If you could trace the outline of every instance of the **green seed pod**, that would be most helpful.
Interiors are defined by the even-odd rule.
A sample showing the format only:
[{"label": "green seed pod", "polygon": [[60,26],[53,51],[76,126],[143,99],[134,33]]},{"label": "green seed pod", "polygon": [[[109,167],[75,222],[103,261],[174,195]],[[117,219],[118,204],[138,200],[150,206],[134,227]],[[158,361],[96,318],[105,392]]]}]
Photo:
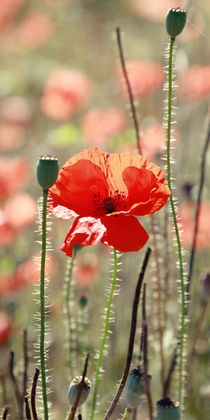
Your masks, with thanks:
[{"label": "green seed pod", "polygon": [[176,8],[172,8],[171,10],[170,8],[166,16],[166,29],[168,33],[172,39],[176,39],[174,38],[181,33],[185,25],[186,21],[186,12],[184,9]]},{"label": "green seed pod", "polygon": [[174,405],[170,399],[170,398],[167,397],[163,399],[158,401],[157,404],[157,420],[180,420],[180,412],[179,407]]},{"label": "green seed pod", "polygon": [[[74,406],[75,403],[77,398],[78,392],[82,378],[82,376],[77,376],[76,378],[75,376],[70,385],[68,393],[68,399],[70,403],[71,406]],[[89,380],[86,376],[84,380],[84,385],[81,393],[79,402],[79,406],[85,402],[90,392],[91,384],[90,380]]]},{"label": "green seed pod", "polygon": [[59,168],[58,163],[58,159],[50,156],[41,156],[37,164],[37,180],[39,184],[44,190],[48,190],[51,186],[53,186],[57,179]]},{"label": "green seed pod", "polygon": [[[134,369],[130,371],[130,372],[125,385],[125,389],[124,394],[126,403],[129,408],[133,409],[137,407],[140,403],[141,402],[141,398],[145,393],[144,380],[144,376],[140,370],[138,369]],[[147,377],[150,379],[150,376]]]}]

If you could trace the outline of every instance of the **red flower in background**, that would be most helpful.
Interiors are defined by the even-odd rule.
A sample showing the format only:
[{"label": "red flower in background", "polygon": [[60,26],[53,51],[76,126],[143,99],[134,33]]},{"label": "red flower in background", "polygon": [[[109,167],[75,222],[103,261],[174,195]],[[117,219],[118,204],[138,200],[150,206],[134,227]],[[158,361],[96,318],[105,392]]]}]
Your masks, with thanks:
[{"label": "red flower in background", "polygon": [[12,326],[10,317],[9,316],[6,312],[2,311],[0,313],[0,346],[6,344],[8,340],[10,335]]},{"label": "red flower in background", "polygon": [[10,24],[12,20],[18,12],[22,6],[25,2],[25,0],[1,0],[0,3],[0,31]]},{"label": "red flower in background", "polygon": [[192,65],[180,78],[179,84],[180,86],[180,90],[181,94],[191,99],[199,99],[206,96],[210,94],[210,66],[208,66]]},{"label": "red flower in background", "polygon": [[[191,202],[185,202],[180,206],[179,210],[179,214],[182,227],[181,236],[182,241],[184,246],[187,247],[192,245],[194,231],[194,227],[195,219],[194,221],[195,213],[195,205]],[[199,217],[198,222],[198,228],[196,240],[196,249],[203,249],[210,248],[210,202],[203,202],[200,207]]]},{"label": "red flower in background", "polygon": [[86,75],[77,71],[70,70],[64,69],[58,69],[53,72],[50,76],[47,82],[40,102],[40,106],[43,112],[49,117],[57,121],[65,121],[72,117],[75,112],[86,104],[89,98],[90,94],[90,82]]},{"label": "red flower in background", "polygon": [[11,193],[15,192],[27,182],[29,178],[29,168],[28,161],[23,158],[16,158],[11,160],[1,157],[0,158],[0,200],[7,198]]},{"label": "red flower in background", "polygon": [[27,48],[33,49],[38,47],[47,41],[50,36],[52,32],[52,24],[48,16],[40,13],[34,13],[27,16],[24,21],[22,21],[17,31],[16,35],[17,39],[21,44]]},{"label": "red flower in background", "polygon": [[111,135],[121,132],[126,128],[127,124],[125,114],[119,109],[111,107],[103,110],[101,109],[93,109],[87,112],[84,116],[81,122],[81,126],[83,134],[87,140],[89,144],[95,145],[102,146]]},{"label": "red flower in background", "polygon": [[[145,96],[153,92],[159,88],[162,84],[164,80],[164,75],[162,67],[159,63],[151,62],[145,62],[134,60],[126,60],[126,69],[131,87],[134,98],[135,97]],[[116,70],[117,83],[122,94],[126,99],[128,95],[127,89],[124,77],[122,71],[121,66],[118,66]]]},{"label": "red flower in background", "polygon": [[137,251],[143,247],[148,239],[148,234],[140,223],[133,215],[142,216],[154,213],[164,206],[170,193],[165,181],[163,172],[159,167],[147,161],[143,156],[119,153],[109,154],[95,148],[82,151],[67,161],[61,170],[55,185],[48,191],[51,199],[50,210],[59,206],[60,215],[63,206],[65,217],[68,210],[76,212],[77,216],[66,237],[61,249],[67,255],[71,256],[74,244],[82,246],[92,245],[100,242],[114,247],[121,252]]}]

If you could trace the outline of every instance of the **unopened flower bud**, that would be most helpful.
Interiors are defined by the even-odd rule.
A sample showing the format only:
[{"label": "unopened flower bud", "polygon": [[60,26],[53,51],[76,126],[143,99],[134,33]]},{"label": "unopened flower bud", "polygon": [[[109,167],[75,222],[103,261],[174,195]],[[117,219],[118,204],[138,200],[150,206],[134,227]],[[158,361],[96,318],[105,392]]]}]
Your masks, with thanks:
[{"label": "unopened flower bud", "polygon": [[181,33],[185,25],[186,21],[186,11],[183,9],[177,8],[173,8],[169,10],[166,16],[166,29],[168,33],[172,39],[176,39],[174,38]]},{"label": "unopened flower bud", "polygon": [[[68,399],[69,401],[71,406],[74,406],[75,403],[77,398],[78,393],[82,379],[82,376],[77,376],[76,378],[75,376],[70,385],[68,393]],[[90,380],[86,377],[85,377],[84,381],[84,385],[81,393],[79,402],[79,406],[85,402],[90,392],[91,384]]]},{"label": "unopened flower bud", "polygon": [[170,398],[167,397],[162,399],[157,402],[157,420],[180,420],[180,412],[179,407],[174,405],[170,399]]},{"label": "unopened flower bud", "polygon": [[59,168],[58,163],[58,159],[50,156],[41,156],[39,159],[37,166],[37,179],[39,184],[44,190],[48,190],[51,186],[53,186],[57,179]]},{"label": "unopened flower bud", "polygon": [[87,304],[88,300],[86,296],[82,295],[79,299],[78,302],[81,308],[85,308]]},{"label": "unopened flower bud", "polygon": [[[131,370],[127,379],[125,386],[125,400],[128,407],[132,409],[136,408],[140,403],[141,401],[141,397],[145,394],[144,377],[144,376],[140,370],[135,368],[135,369]],[[148,379],[150,379],[150,376],[148,376]]]}]

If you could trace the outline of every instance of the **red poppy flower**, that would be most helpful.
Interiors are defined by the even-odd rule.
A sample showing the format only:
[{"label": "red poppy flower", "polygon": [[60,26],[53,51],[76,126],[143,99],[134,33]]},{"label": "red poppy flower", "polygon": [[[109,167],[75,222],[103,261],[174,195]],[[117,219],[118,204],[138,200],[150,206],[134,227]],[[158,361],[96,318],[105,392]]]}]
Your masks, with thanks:
[{"label": "red poppy flower", "polygon": [[16,158],[11,160],[1,157],[0,158],[0,200],[4,199],[10,194],[16,191],[21,187],[28,181],[29,177],[29,168],[28,161],[23,158]]},{"label": "red poppy flower", "polygon": [[143,157],[138,155],[118,153],[108,154],[97,148],[82,151],[67,161],[61,170],[55,185],[48,191],[51,199],[51,210],[59,206],[59,212],[63,206],[65,215],[67,210],[73,211],[78,214],[66,237],[61,250],[71,257],[74,243],[81,246],[93,245],[99,242],[114,247],[121,252],[136,251],[143,247],[148,239],[148,234],[140,223],[133,215],[142,216],[154,213],[164,206],[170,193],[164,179],[164,175],[161,169],[154,164],[150,163]]},{"label": "red poppy flower", "polygon": [[[179,211],[182,227],[181,237],[184,247],[188,247],[192,245],[193,236],[194,232],[194,225],[195,207],[192,202],[185,202],[180,206]],[[196,248],[201,250],[203,249],[210,248],[210,202],[203,202],[201,205],[199,215],[198,223],[198,228],[196,240]]]},{"label": "red poppy flower", "polygon": [[180,86],[180,90],[183,95],[191,99],[199,99],[205,97],[210,94],[210,66],[207,66],[193,65],[181,76],[179,84]]},{"label": "red poppy flower", "polygon": [[5,344],[6,343],[7,343],[9,337],[11,332],[11,320],[9,316],[5,311],[1,311],[0,314],[0,346]]},{"label": "red poppy flower", "polygon": [[25,0],[3,0],[5,1],[0,1],[0,30],[5,29],[5,27],[9,25],[9,24],[18,12],[25,2]]},{"label": "red poppy flower", "polygon": [[48,16],[40,13],[33,13],[25,18],[25,19],[21,24],[17,31],[16,35],[18,40],[21,44],[27,48],[33,49],[38,47],[47,41],[51,34],[52,30],[52,24]]},{"label": "red poppy flower", "polygon": [[72,117],[75,112],[79,109],[85,105],[89,98],[90,92],[90,82],[86,75],[77,71],[70,70],[66,69],[56,69],[50,76],[47,82],[40,102],[40,106],[43,112],[50,118],[57,121],[65,121]]},{"label": "red poppy flower", "polygon": [[121,132],[125,129],[127,124],[125,115],[121,110],[113,107],[105,109],[93,109],[87,112],[82,119],[81,126],[83,134],[87,140],[90,145],[96,145],[101,146],[106,143],[106,140],[111,136],[117,133]]},{"label": "red poppy flower", "polygon": [[[136,97],[145,96],[153,92],[159,88],[162,84],[164,80],[164,75],[162,66],[158,63],[154,62],[146,62],[135,60],[126,60],[126,68],[129,80],[131,85],[133,96]],[[117,81],[120,90],[123,96],[127,99],[128,95],[127,93],[127,89],[124,77],[122,71],[121,66],[117,66],[116,73]]]}]

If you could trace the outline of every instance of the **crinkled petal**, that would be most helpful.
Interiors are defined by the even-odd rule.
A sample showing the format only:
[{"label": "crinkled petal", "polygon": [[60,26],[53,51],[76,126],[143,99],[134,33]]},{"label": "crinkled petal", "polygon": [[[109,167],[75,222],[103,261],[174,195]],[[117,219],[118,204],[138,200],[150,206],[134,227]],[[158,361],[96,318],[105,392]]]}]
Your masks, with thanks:
[{"label": "crinkled petal", "polygon": [[73,248],[74,244],[84,247],[89,245],[93,245],[99,242],[103,236],[107,228],[102,224],[100,219],[96,219],[91,217],[81,217],[83,218],[78,217],[74,222],[71,227],[65,239],[61,249],[67,256],[72,256]]},{"label": "crinkled petal", "polygon": [[127,207],[130,208],[129,213],[140,216],[152,214],[159,210],[163,207],[167,200],[170,194],[170,191],[167,185],[166,186],[164,175],[162,171],[158,166],[148,163],[148,167],[146,168],[127,167],[123,173],[123,179],[128,191],[127,203]]},{"label": "crinkled petal", "polygon": [[112,246],[116,249],[122,252],[126,252],[137,251],[143,247],[147,241],[149,237],[147,233],[143,227],[139,222],[134,216],[128,216],[124,215],[114,216],[109,216],[101,218],[101,221],[105,227],[106,231],[103,236],[101,240],[102,243]]},{"label": "crinkled petal", "polygon": [[78,217],[78,214],[73,211],[67,208],[59,205],[57,206],[51,210],[49,206],[49,211],[58,218],[65,219],[69,219],[73,218]]}]

